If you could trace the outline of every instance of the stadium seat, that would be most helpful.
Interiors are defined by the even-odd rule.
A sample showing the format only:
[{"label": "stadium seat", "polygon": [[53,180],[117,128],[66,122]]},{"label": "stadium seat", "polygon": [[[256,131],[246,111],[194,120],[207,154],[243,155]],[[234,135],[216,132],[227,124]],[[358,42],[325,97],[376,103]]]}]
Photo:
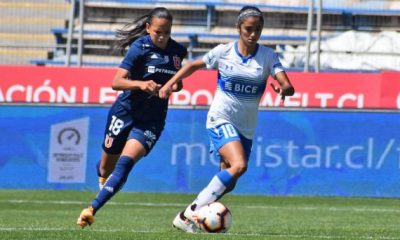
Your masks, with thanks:
[{"label": "stadium seat", "polygon": [[[237,32],[234,25],[236,20],[237,13],[241,7],[248,3],[235,1],[178,1],[158,0],[154,1],[146,0],[85,0],[84,39],[83,55],[87,58],[98,56],[110,56],[117,57],[118,53],[113,50],[113,43],[115,39],[115,31],[139,16],[157,6],[163,6],[168,8],[174,16],[173,38],[189,48],[189,60],[200,56],[218,44],[231,41],[237,38]],[[288,44],[296,46],[305,44],[308,6],[299,5],[293,6],[289,1],[285,1],[280,5],[273,4],[266,0],[254,5],[258,7],[264,12],[265,26],[260,41],[263,44],[274,48],[278,45],[284,45]],[[353,29],[375,31],[382,29],[397,29],[400,21],[400,11],[386,10],[373,10],[365,11],[355,8],[336,8],[331,1],[330,5],[324,9],[322,32],[323,39],[345,31]],[[56,47],[54,51],[48,54],[49,58],[44,61],[32,60],[31,63],[46,63],[50,60],[58,61],[64,57],[67,38],[67,28],[54,28],[50,31],[55,35]],[[72,42],[72,54],[76,54],[77,40],[78,36],[77,31],[81,26],[75,26]],[[116,63],[110,61],[111,65]]]}]

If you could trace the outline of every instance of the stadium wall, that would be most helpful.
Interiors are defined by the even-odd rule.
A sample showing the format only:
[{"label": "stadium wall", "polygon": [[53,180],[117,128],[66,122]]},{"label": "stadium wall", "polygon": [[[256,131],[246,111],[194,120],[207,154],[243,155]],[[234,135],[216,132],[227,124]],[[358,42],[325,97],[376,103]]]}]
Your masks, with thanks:
[{"label": "stadium wall", "polygon": [[[400,145],[399,130],[400,114],[397,109],[396,99],[399,87],[392,91],[399,78],[392,78],[386,92],[393,93],[381,96],[385,76],[397,76],[398,73],[375,73],[364,76],[370,81],[368,89],[376,93],[374,102],[394,102],[390,110],[361,110],[356,107],[344,109],[329,107],[313,108],[301,107],[285,109],[275,108],[260,111],[258,129],[256,134],[248,171],[240,181],[234,194],[294,195],[349,196],[382,197],[400,197],[399,187],[400,183]],[[0,149],[2,153],[0,160],[0,188],[11,189],[52,189],[97,190],[97,182],[95,165],[100,156],[101,144],[108,106],[72,103],[66,106],[58,106],[52,103],[50,87],[57,93],[64,93],[56,86],[50,86],[66,76],[73,81],[65,84],[64,90],[78,78],[82,88],[90,86],[90,91],[97,89],[75,75],[81,71],[91,71],[92,81],[109,82],[110,78],[98,69],[75,69],[39,68],[48,73],[57,70],[56,78],[44,78],[34,73],[38,68],[32,67],[29,72],[14,71],[14,78],[3,78],[6,74],[0,74],[1,96],[4,100],[0,110],[0,124],[3,136],[0,141]],[[193,193],[199,191],[218,170],[218,164],[214,157],[208,155],[208,139],[205,127],[207,109],[173,108],[169,112],[165,131],[151,154],[140,162],[133,171],[123,190],[128,191],[167,192]],[[26,100],[31,97],[33,101],[36,95],[38,101],[46,104],[27,105],[26,101],[13,101],[19,97]],[[203,79],[195,79],[203,88],[205,85]],[[42,83],[49,80],[53,83],[35,85],[36,81]],[[19,74],[25,74],[27,79],[19,80]],[[358,86],[354,81],[344,87]],[[337,79],[342,79],[344,75],[338,74]],[[302,88],[301,82],[292,78]]]}]

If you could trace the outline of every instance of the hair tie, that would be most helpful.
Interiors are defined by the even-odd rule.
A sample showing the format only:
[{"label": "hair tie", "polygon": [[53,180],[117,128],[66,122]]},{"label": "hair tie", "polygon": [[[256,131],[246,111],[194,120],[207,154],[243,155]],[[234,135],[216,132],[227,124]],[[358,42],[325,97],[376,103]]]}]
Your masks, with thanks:
[{"label": "hair tie", "polygon": [[246,18],[252,16],[258,17],[262,17],[262,13],[253,9],[248,9],[239,14],[239,15],[237,19],[237,24],[238,24],[244,20]]}]

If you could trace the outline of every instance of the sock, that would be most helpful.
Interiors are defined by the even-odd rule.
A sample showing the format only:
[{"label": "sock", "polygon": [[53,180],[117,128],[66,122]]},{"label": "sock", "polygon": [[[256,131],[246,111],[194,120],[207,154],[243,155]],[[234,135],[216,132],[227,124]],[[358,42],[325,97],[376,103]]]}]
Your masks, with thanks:
[{"label": "sock", "polygon": [[107,179],[101,176],[100,170],[100,166],[101,160],[99,160],[96,165],[96,170],[99,180],[98,178],[99,187],[100,191],[104,186],[104,185]]},{"label": "sock", "polygon": [[228,193],[232,191],[235,187],[237,182],[237,179],[233,179],[232,183],[229,184],[225,190],[216,200],[217,201],[223,196]]},{"label": "sock", "polygon": [[216,201],[216,200],[221,198],[226,191],[226,189],[228,189],[232,190],[236,181],[230,173],[226,170],[226,169],[216,174],[209,183],[198,195],[196,199],[196,200],[191,204],[196,206],[191,210],[197,210],[201,208],[203,206],[212,202]]},{"label": "sock", "polygon": [[107,180],[107,179],[103,177],[99,177],[98,182],[100,191],[102,188],[103,188]]},{"label": "sock", "polygon": [[120,190],[126,181],[130,172],[135,164],[132,158],[125,156],[121,156],[117,162],[114,170],[107,180],[103,188],[99,192],[95,199],[91,203],[95,213],[99,209],[113,196]]}]

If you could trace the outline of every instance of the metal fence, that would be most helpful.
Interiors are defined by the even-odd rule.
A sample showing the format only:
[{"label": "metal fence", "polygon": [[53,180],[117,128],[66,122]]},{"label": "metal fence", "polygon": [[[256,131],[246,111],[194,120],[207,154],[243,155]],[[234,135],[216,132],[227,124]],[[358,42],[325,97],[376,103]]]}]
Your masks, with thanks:
[{"label": "metal fence", "polygon": [[[111,47],[116,29],[121,27],[135,17],[156,6],[165,6],[170,9],[174,16],[174,37],[189,48],[189,60],[200,56],[217,44],[230,41],[237,37],[234,22],[238,10],[245,5],[255,5],[264,12],[265,26],[260,42],[275,49],[282,56],[282,62],[289,68],[316,71],[335,68],[324,63],[329,58],[345,59],[344,57],[360,57],[364,59],[371,57],[373,61],[379,61],[394,63],[394,67],[384,65],[375,67],[377,70],[388,69],[400,70],[400,48],[394,39],[391,50],[383,49],[333,49],[326,46],[327,40],[349,31],[375,36],[389,30],[395,38],[400,30],[400,0],[280,0],[256,0],[251,2],[240,0],[189,1],[185,0],[160,0],[154,1],[144,0],[3,0],[0,3],[0,64],[38,64],[114,66],[120,61],[121,57],[114,54]],[[354,64],[353,69],[366,70]]]}]

